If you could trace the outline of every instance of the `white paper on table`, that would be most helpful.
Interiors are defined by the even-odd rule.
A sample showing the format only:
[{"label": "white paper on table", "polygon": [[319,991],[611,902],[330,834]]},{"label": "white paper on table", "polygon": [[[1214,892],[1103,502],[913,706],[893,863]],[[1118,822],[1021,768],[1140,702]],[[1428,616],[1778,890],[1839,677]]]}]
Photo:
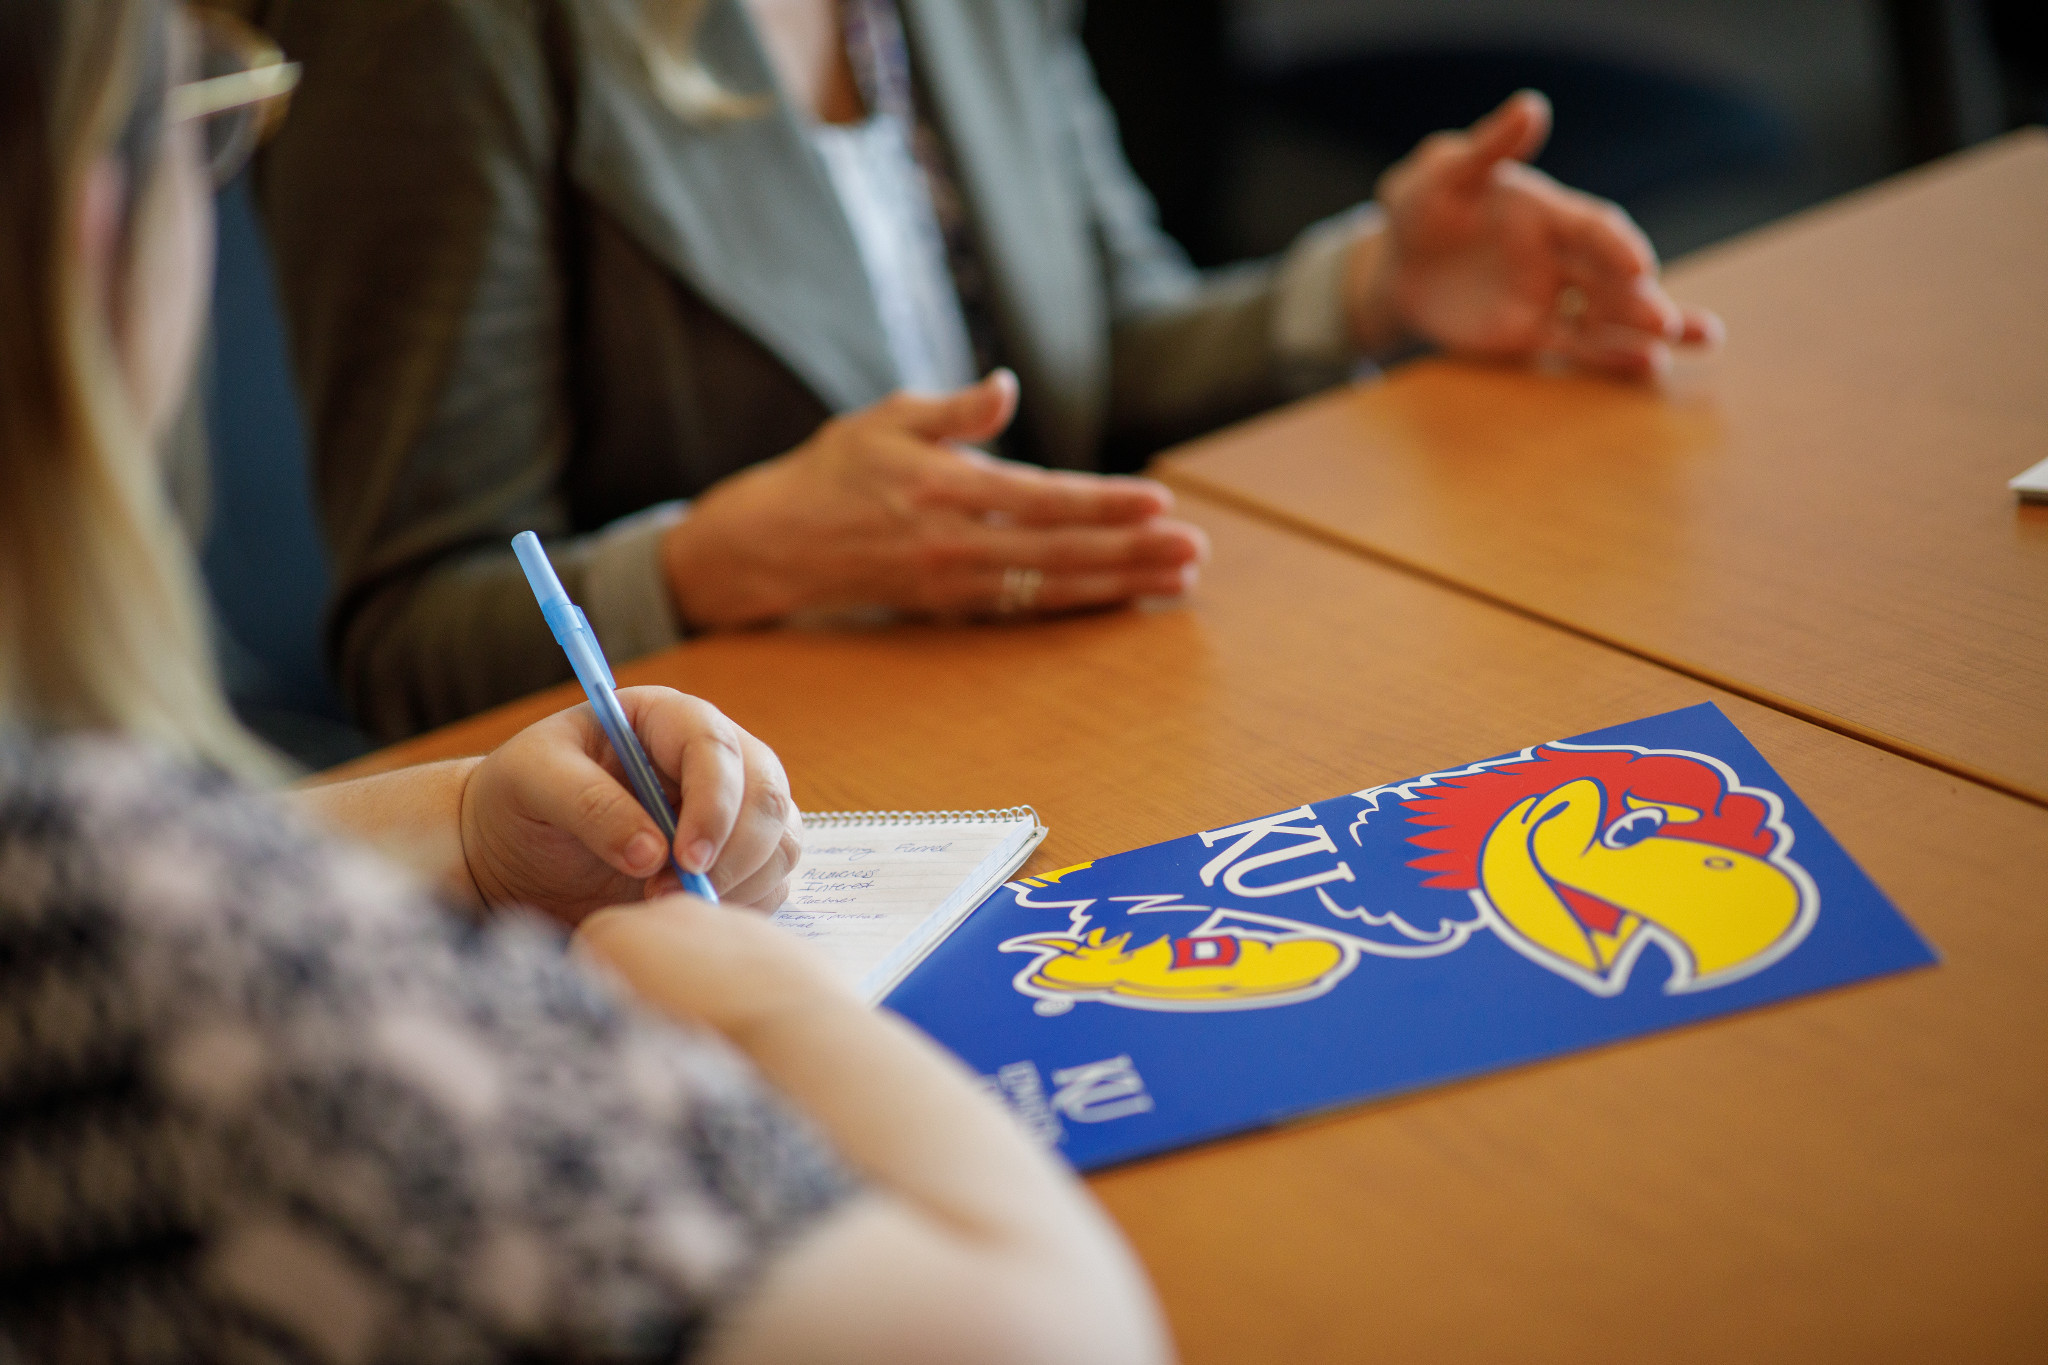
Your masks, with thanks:
[{"label": "white paper on table", "polygon": [[776,924],[812,942],[849,984],[871,1003],[879,1001],[961,922],[1021,866],[1047,833],[1030,807],[996,811],[830,813],[804,816],[803,859],[792,879],[789,899],[772,916]]},{"label": "white paper on table", "polygon": [[2044,459],[2010,481],[2008,486],[2016,492],[2023,501],[2048,501],[2048,459]]}]

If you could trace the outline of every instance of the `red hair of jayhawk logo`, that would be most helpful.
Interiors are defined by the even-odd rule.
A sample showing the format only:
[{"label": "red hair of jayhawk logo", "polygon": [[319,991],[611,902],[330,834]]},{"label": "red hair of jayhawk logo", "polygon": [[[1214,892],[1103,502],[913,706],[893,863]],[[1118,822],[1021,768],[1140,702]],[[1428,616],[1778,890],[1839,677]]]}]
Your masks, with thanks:
[{"label": "red hair of jayhawk logo", "polygon": [[1406,842],[1429,852],[1407,865],[1427,875],[1422,887],[1467,892],[1503,940],[1528,959],[1600,995],[1619,994],[1644,949],[1656,944],[1672,962],[1667,992],[1707,989],[1752,974],[1780,959],[1803,939],[1818,913],[1818,894],[1810,875],[1789,857],[1792,838],[1776,794],[1743,786],[1725,763],[1697,753],[1552,744],[1459,772],[1438,774],[1400,790],[1409,823],[1423,828]]}]

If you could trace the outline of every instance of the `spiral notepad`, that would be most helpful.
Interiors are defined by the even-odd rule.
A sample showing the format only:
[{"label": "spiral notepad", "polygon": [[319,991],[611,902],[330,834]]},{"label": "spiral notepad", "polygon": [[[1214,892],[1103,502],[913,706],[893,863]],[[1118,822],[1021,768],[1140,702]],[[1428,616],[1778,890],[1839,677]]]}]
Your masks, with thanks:
[{"label": "spiral notepad", "polygon": [[792,881],[790,897],[773,917],[776,923],[813,942],[862,996],[871,1002],[879,1000],[1021,865],[1047,834],[1032,807],[999,810],[836,812],[804,815],[803,858]]}]

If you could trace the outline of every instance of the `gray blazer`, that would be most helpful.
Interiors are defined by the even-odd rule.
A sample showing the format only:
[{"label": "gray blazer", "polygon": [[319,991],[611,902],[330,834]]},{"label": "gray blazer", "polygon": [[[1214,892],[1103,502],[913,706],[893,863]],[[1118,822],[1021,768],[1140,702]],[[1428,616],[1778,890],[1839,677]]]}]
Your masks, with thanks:
[{"label": "gray blazer", "polygon": [[[884,397],[897,380],[854,239],[798,115],[782,101],[761,117],[698,127],[658,102],[616,0],[255,0],[256,11],[307,74],[284,129],[265,155],[259,179],[316,454],[316,484],[337,576],[328,643],[345,693],[370,729],[392,738],[448,721],[570,676],[507,547],[516,531],[537,528],[616,661],[672,642],[679,630],[656,556],[662,521],[638,514],[799,444],[826,418]],[[1276,263],[1201,275],[1157,228],[1061,0],[900,0],[920,78],[952,150],[988,274],[1003,359],[1021,376],[1024,404],[1006,453],[1060,467],[1097,468],[1110,441],[1148,449],[1339,377],[1350,361],[1340,347],[1289,351],[1275,284],[1291,271],[1334,276],[1334,227]],[[703,38],[706,63],[731,89],[772,93],[775,80],[738,0],[715,0]]]}]

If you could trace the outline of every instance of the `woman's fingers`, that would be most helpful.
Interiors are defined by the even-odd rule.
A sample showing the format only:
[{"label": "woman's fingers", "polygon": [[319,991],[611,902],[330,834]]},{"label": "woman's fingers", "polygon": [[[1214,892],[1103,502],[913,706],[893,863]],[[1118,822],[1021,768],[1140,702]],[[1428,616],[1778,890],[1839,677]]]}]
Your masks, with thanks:
[{"label": "woman's fingers", "polygon": [[743,801],[743,768],[735,746],[727,739],[707,734],[692,741],[684,753],[681,771],[681,796],[674,855],[683,870],[700,873],[712,872],[730,837]]},{"label": "woman's fingers", "polygon": [[1078,526],[1039,528],[959,522],[942,535],[929,538],[915,554],[915,569],[934,582],[963,575],[980,575],[1012,569],[1032,569],[1048,574],[1112,571],[1173,570],[1205,560],[1209,541],[1200,529],[1186,523],[1161,518],[1136,527],[1114,528]]},{"label": "woman's fingers", "polygon": [[1093,573],[1085,572],[1049,575],[1036,596],[1033,609],[1045,612],[1062,612],[1114,605],[1145,597],[1177,597],[1192,591],[1199,573],[1192,564],[1172,568],[1153,568]]},{"label": "woman's fingers", "polygon": [[1726,332],[1719,318],[1707,310],[1682,307],[1669,297],[1655,277],[1642,277],[1627,289],[1584,287],[1587,306],[1579,318],[1559,318],[1550,348],[1599,369],[1639,377],[1659,375],[1669,368],[1671,346],[1711,347],[1719,345]]},{"label": "woman's fingers", "polygon": [[975,515],[995,513],[1024,526],[1119,525],[1160,517],[1172,508],[1174,496],[1163,485],[1148,479],[1040,469],[970,451],[932,451],[917,474],[916,501],[925,506],[945,507]]},{"label": "woman's fingers", "polygon": [[1566,188],[1535,170],[1522,170],[1515,176],[1515,190],[1533,200],[1548,222],[1550,235],[1560,258],[1596,278],[1630,281],[1656,272],[1659,264],[1653,247],[1638,225],[1618,205]]},{"label": "woman's fingers", "polygon": [[1655,379],[1669,372],[1672,362],[1671,346],[1665,337],[1633,328],[1603,324],[1595,324],[1574,330],[1559,348],[1567,360],[1579,367],[1629,379]]},{"label": "woman's fingers", "polygon": [[743,749],[744,733],[711,704],[667,688],[641,687],[622,689],[618,696],[657,771],[678,784],[680,799],[674,857],[687,872],[707,872],[713,868],[731,836],[746,796],[747,772]]},{"label": "woman's fingers", "polygon": [[1686,307],[1682,310],[1682,324],[1679,339],[1682,344],[1716,349],[1725,341],[1726,333],[1725,325],[1717,315],[1709,310],[1693,307]]},{"label": "woman's fingers", "polygon": [[788,896],[792,875],[798,867],[801,856],[801,842],[795,834],[783,830],[778,836],[768,858],[750,874],[720,891],[723,903],[752,909],[766,913],[778,908]]},{"label": "woman's fingers", "polygon": [[1015,413],[1020,390],[1015,374],[1006,368],[998,368],[974,385],[941,396],[898,392],[871,409],[881,419],[925,441],[977,444],[992,440],[1008,427]]},{"label": "woman's fingers", "polygon": [[1496,165],[1504,161],[1528,162],[1536,156],[1549,136],[1553,116],[1548,98],[1535,90],[1523,90],[1513,95],[1467,130],[1456,160],[1445,166],[1447,176],[1465,188],[1483,183]]},{"label": "woman's fingers", "polygon": [[1574,280],[1582,290],[1586,303],[1580,322],[1586,326],[1606,326],[1626,328],[1668,341],[1680,341],[1684,328],[1684,313],[1663,289],[1654,276],[1640,276],[1625,282],[1610,278],[1589,281],[1582,275],[1575,275]]},{"label": "woman's fingers", "polygon": [[[729,872],[729,857],[722,857],[712,878],[722,904],[767,913],[778,907],[787,899],[792,875],[800,864],[801,842],[796,835],[783,831],[768,847],[771,856],[743,876]],[[650,900],[683,893],[680,881],[671,870],[664,869],[645,883],[644,898]]]},{"label": "woman's fingers", "polygon": [[[1602,353],[1623,352],[1655,362],[1659,355],[1649,344],[1654,341],[1691,345],[1716,345],[1725,333],[1719,318],[1706,310],[1682,307],[1667,294],[1658,276],[1656,252],[1634,221],[1617,206],[1559,187],[1546,179],[1542,187],[1528,186],[1529,192],[1542,198],[1564,274],[1582,291],[1586,305],[1583,321],[1590,330],[1600,325],[1630,329],[1645,336],[1618,343],[1612,336],[1596,336],[1582,348]],[[1624,362],[1634,369],[1635,359]]]},{"label": "woman's fingers", "polygon": [[[763,909],[779,903],[800,852],[800,821],[780,762],[769,748],[739,728],[709,703],[665,688],[633,688],[619,693],[659,770],[677,777],[681,796],[676,845],[676,861],[690,871],[708,873],[722,898]],[[659,871],[649,886],[649,895],[671,886],[674,874]]]},{"label": "woman's fingers", "polygon": [[1149,565],[1040,571],[1026,600],[1018,600],[1009,571],[1001,569],[965,570],[926,582],[924,609],[943,617],[1007,615],[1021,613],[1054,613],[1118,605],[1145,597],[1178,597],[1192,590],[1200,571],[1194,563],[1174,565]]},{"label": "woman's fingers", "polygon": [[[992,526],[973,522],[958,523],[948,535],[922,545],[909,568],[910,589],[919,609],[943,616],[980,615],[1021,611],[1054,612],[1117,604],[1141,597],[1182,595],[1191,589],[1209,549],[1206,535],[1193,525],[1162,519],[1134,528]],[[1013,572],[1026,569],[1037,575],[1024,601],[1017,598]]]},{"label": "woman's fingers", "polygon": [[631,878],[646,878],[660,868],[667,858],[664,842],[653,819],[643,810],[623,782],[592,757],[592,742],[604,744],[596,719],[585,705],[558,718],[564,727],[559,735],[552,729],[503,752],[506,760],[517,764],[516,785],[519,804],[530,817],[573,837],[609,866]]},{"label": "woman's fingers", "polygon": [[745,735],[746,792],[734,829],[713,871],[712,880],[723,901],[764,910],[780,903],[801,854],[801,819],[790,796],[781,763],[767,746]]},{"label": "woman's fingers", "polygon": [[1541,97],[1527,92],[1511,99],[1465,132],[1435,134],[1381,181],[1399,264],[1415,315],[1409,325],[1449,348],[1495,358],[1558,354],[1583,367],[1633,378],[1653,378],[1669,369],[1673,345],[1718,345],[1723,329],[1712,313],[1682,307],[1665,292],[1658,278],[1658,257],[1645,234],[1619,206],[1565,187],[1525,163],[1548,133],[1549,109]]}]

